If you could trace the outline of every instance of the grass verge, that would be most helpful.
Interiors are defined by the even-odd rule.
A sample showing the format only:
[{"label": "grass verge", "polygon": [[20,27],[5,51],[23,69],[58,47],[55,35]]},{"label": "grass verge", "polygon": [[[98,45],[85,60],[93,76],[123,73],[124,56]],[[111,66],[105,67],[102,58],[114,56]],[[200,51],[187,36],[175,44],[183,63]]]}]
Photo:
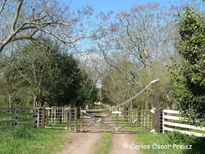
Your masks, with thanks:
[{"label": "grass verge", "polygon": [[108,132],[106,132],[101,138],[96,141],[95,146],[93,151],[95,151],[92,153],[97,154],[107,154],[109,153],[112,146],[112,138],[113,134]]},{"label": "grass verge", "polygon": [[171,154],[204,154],[205,148],[205,138],[189,137],[178,132],[170,132],[166,134],[155,134],[148,132],[146,133],[140,132],[135,134],[137,140],[141,142],[140,146],[141,145],[143,145],[143,146],[139,148],[146,154]]},{"label": "grass verge", "polygon": [[35,153],[42,154],[51,154],[61,150],[62,149],[65,142],[71,142],[71,140],[67,138],[63,138],[61,134],[67,133],[67,131],[63,130],[42,129],[32,128],[19,128],[11,130],[0,131],[0,153],[3,154],[37,154]]}]

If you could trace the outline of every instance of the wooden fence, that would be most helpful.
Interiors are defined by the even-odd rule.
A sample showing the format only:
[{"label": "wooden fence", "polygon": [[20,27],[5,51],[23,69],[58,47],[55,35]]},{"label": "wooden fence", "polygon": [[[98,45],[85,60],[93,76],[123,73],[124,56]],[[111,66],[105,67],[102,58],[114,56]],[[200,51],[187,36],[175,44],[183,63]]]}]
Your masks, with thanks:
[{"label": "wooden fence", "polygon": [[40,108],[34,107],[25,107],[21,108],[0,108],[0,129],[8,129],[20,127],[24,126],[27,127],[35,127],[38,115],[38,109]]},{"label": "wooden fence", "polygon": [[18,108],[0,108],[0,129],[10,129],[20,127],[29,127],[46,128],[50,128],[65,129],[71,131],[77,131],[78,127],[77,114],[77,108],[56,107],[20,107]]},{"label": "wooden fence", "polygon": [[175,110],[163,110],[162,113],[162,128],[163,134],[166,131],[177,131],[184,134],[191,135],[199,137],[205,137],[205,132],[204,133],[201,131],[205,131],[205,128],[205,127],[194,126],[194,125],[190,123],[186,117],[182,117],[182,116],[179,111]]}]

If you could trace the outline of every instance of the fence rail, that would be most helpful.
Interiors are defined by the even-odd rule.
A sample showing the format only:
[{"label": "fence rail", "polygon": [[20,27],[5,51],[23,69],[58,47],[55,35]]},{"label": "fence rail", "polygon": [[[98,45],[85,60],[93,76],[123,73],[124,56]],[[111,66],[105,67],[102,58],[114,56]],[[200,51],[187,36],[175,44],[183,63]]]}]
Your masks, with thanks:
[{"label": "fence rail", "polygon": [[32,107],[23,107],[21,108],[0,108],[0,129],[10,129],[24,126],[29,127],[35,127],[36,125],[37,118],[38,114],[38,109],[40,108]]},{"label": "fence rail", "polygon": [[77,108],[56,107],[20,107],[16,108],[0,108],[0,129],[10,129],[20,127],[31,127],[46,128],[50,128],[65,129],[71,131],[77,131],[77,125],[78,127],[77,118]]},{"label": "fence rail", "polygon": [[175,110],[163,110],[162,119],[162,128],[163,134],[166,131],[177,131],[184,134],[189,135],[191,135],[199,137],[205,137],[205,132],[204,133],[198,132],[194,132],[197,130],[201,131],[205,131],[205,128],[205,127],[196,126],[192,124],[189,124],[188,119],[188,118],[182,116],[179,111]]}]

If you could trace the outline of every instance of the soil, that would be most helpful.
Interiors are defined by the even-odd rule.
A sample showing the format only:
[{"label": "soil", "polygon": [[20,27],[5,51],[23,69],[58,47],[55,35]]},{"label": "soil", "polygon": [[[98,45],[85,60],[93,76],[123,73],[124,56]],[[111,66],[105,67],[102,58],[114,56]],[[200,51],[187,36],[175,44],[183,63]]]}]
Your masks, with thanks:
[{"label": "soil", "polygon": [[[72,133],[66,134],[66,137],[70,138],[72,141],[72,143],[70,143],[64,146],[64,149],[56,154],[92,154],[93,152],[93,147],[94,147],[97,140],[102,136],[103,136],[103,131],[100,132],[102,133],[90,133],[93,132],[98,132],[99,128],[99,124],[98,123],[94,123],[97,125],[89,127],[91,129],[85,133],[76,133],[70,134]],[[135,139],[133,134],[124,134],[116,133],[118,134],[114,134],[112,140],[112,147],[110,153],[111,154],[143,154],[137,149],[133,148],[134,146],[135,145],[139,145],[139,142],[137,143],[136,139]],[[112,120],[111,117],[108,116],[107,118],[104,118],[104,123],[109,122]],[[106,125],[112,128],[117,124],[114,123],[113,123]],[[102,115],[107,117],[107,113],[103,113]]]},{"label": "soil", "polygon": [[61,152],[56,153],[58,154],[88,154],[92,153],[92,147],[95,143],[103,134],[95,133],[69,133],[64,137],[67,137],[72,140],[72,143],[66,144]]},{"label": "soil", "polygon": [[113,138],[112,139],[112,147],[110,153],[111,154],[142,154],[142,152],[138,151],[140,150],[133,147],[137,147],[133,145],[140,145],[139,144],[139,143],[137,144],[137,143],[136,139],[135,139],[133,134],[114,134]]}]

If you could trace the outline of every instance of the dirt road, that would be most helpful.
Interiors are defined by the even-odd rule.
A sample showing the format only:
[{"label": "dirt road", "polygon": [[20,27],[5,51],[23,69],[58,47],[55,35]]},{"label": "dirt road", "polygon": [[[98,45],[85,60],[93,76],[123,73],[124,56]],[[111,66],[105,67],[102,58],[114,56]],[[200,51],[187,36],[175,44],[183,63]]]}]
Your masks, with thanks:
[{"label": "dirt road", "polygon": [[136,149],[134,145],[137,145],[136,139],[134,138],[133,134],[114,134],[112,141],[112,147],[110,153],[111,154],[143,154],[137,149]]},{"label": "dirt road", "polygon": [[[74,134],[69,133],[64,137],[69,137],[72,141],[72,143],[69,143],[65,145],[62,151],[57,153],[58,154],[92,154],[93,152],[93,148],[96,142],[103,134],[97,133],[72,133]],[[114,134],[113,138],[112,139],[112,147],[110,153],[111,154],[140,154],[142,153],[138,150],[131,148],[131,145],[135,145],[136,143],[136,141],[133,135],[134,134]]]},{"label": "dirt road", "polygon": [[72,143],[67,144],[64,146],[63,151],[56,153],[59,154],[88,154],[92,153],[92,147],[95,143],[103,134],[101,133],[102,134],[96,133],[69,133],[64,137],[69,137],[72,141]]},{"label": "dirt road", "polygon": [[[103,136],[103,132],[101,131],[101,133],[88,133],[90,132],[99,132],[99,130],[101,130],[100,125],[100,123],[92,123],[92,119],[91,119],[87,121],[89,123],[93,124],[88,128],[87,133],[81,133],[67,134],[67,138],[68,136],[72,141],[72,143],[65,145],[65,146],[62,152],[58,152],[57,154],[93,154],[93,149],[97,140],[102,136]],[[133,134],[114,134],[112,140],[112,147],[110,153],[111,154],[141,154],[141,152],[137,149],[133,149],[134,145],[137,145],[137,142]],[[104,121],[104,127],[106,124],[106,127],[111,128],[113,128],[109,130],[111,130],[112,132],[116,125],[116,121],[113,121],[112,117],[107,115],[109,114],[105,112],[103,112],[102,115],[104,118],[103,123]]]}]

